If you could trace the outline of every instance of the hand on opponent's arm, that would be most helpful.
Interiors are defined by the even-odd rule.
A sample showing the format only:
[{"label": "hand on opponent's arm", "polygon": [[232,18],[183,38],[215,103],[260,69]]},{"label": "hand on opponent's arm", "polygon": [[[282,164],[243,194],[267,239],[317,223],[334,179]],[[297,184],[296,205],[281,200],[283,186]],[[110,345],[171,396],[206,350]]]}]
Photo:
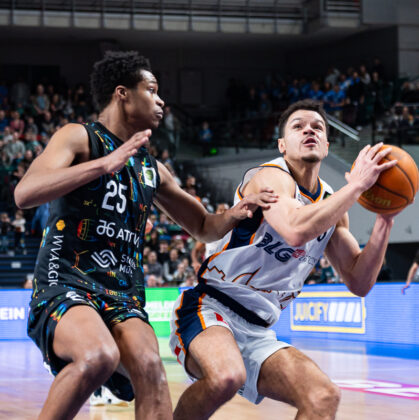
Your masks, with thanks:
[{"label": "hand on opponent's arm", "polygon": [[88,135],[86,130],[81,124],[68,124],[54,134],[43,153],[35,159],[24,176],[15,189],[15,200],[18,207],[23,208],[28,208],[36,206],[63,196],[85,184],[107,173],[111,173],[121,169],[130,157],[134,155],[141,146],[147,143],[152,131],[148,130],[134,135],[126,142],[111,153],[98,159],[89,160],[90,153]]},{"label": "hand on opponent's arm", "polygon": [[239,221],[252,216],[257,207],[260,206],[264,209],[268,209],[277,199],[270,188],[264,188],[248,197],[242,200],[233,207],[222,214],[210,214],[205,209],[196,199],[179,187],[163,164],[158,163],[159,172],[161,181],[160,186],[156,194],[155,203],[158,207],[167,213],[171,219],[184,228],[194,238],[203,242],[211,242],[222,238],[226,233],[237,225]]}]

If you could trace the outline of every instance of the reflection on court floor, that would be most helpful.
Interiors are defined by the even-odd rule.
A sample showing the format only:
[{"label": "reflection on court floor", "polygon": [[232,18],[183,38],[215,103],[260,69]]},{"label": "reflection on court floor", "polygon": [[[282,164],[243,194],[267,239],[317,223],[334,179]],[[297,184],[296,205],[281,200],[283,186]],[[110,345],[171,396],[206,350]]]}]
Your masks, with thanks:
[{"label": "reflection on court floor", "polygon": [[[337,416],[337,420],[394,420],[419,419],[419,349],[396,346],[369,346],[359,343],[325,340],[319,341],[298,339],[293,341],[294,345],[314,360],[342,389],[342,400]],[[39,412],[46,397],[52,378],[43,367],[39,350],[28,340],[0,341],[0,419],[26,420],[34,419]],[[297,410],[282,403],[266,399],[259,406],[254,406],[241,397],[237,396],[217,412],[211,419],[220,420],[272,420],[280,418],[284,420],[293,418]],[[159,339],[161,351],[169,381],[173,404],[175,404],[182,392],[190,384],[182,369],[171,355],[167,343],[167,339]],[[123,407],[112,406],[104,407],[91,407],[86,404],[76,418],[78,420],[134,420],[133,406]]]}]

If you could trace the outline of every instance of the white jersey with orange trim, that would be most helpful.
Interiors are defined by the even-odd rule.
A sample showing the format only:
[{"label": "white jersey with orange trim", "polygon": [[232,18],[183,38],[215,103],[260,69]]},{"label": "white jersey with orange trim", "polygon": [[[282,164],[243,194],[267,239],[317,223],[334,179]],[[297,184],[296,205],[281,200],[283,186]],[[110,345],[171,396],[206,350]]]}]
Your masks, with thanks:
[{"label": "white jersey with orange trim", "polygon": [[[334,225],[321,235],[299,247],[291,247],[264,219],[260,207],[251,219],[246,219],[242,221],[220,241],[213,255],[205,261],[199,272],[199,283],[209,295],[216,293],[223,304],[226,300],[229,306],[236,307],[237,312],[250,312],[265,321],[267,325],[272,325],[278,320],[280,313],[300,292],[306,279],[322,255],[327,244],[334,230]],[[304,205],[310,204],[324,199],[333,193],[332,188],[318,177],[318,189],[315,194],[311,194],[296,183],[295,198]],[[280,157],[257,167],[249,169],[245,174],[236,192],[235,203],[242,199],[242,191],[244,187],[258,171],[265,167],[274,167],[289,173],[290,172],[284,159]]]}]

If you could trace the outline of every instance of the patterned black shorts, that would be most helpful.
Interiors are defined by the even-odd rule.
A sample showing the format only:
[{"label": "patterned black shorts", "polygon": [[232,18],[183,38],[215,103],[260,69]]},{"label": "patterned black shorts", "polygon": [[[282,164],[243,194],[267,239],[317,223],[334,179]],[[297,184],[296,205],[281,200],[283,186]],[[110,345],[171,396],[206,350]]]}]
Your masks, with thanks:
[{"label": "patterned black shorts", "polygon": [[[139,318],[148,324],[148,317],[145,311],[141,307],[136,296],[130,296],[125,293],[107,290],[96,291],[88,291],[81,289],[69,288],[62,286],[53,286],[35,293],[30,304],[31,309],[28,324],[28,335],[40,349],[45,363],[54,376],[58,374],[68,363],[55,355],[53,351],[53,341],[55,329],[62,316],[72,307],[78,305],[86,305],[95,309],[101,317],[106,325],[111,330],[113,326],[130,318]],[[124,395],[113,392],[123,399]],[[133,398],[125,397],[129,400]]]}]

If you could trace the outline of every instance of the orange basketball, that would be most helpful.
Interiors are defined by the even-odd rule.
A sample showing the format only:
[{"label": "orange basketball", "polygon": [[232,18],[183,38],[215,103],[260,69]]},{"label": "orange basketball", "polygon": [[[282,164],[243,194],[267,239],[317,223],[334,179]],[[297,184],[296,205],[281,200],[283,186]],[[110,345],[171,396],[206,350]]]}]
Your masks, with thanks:
[{"label": "orange basketball", "polygon": [[375,184],[361,195],[358,201],[364,208],[376,213],[387,214],[397,212],[401,210],[413,201],[418,190],[419,182],[419,174],[418,169],[412,157],[405,151],[398,147],[394,146],[383,145],[380,150],[391,147],[392,151],[380,163],[396,159],[398,161],[397,165],[381,173]]}]

